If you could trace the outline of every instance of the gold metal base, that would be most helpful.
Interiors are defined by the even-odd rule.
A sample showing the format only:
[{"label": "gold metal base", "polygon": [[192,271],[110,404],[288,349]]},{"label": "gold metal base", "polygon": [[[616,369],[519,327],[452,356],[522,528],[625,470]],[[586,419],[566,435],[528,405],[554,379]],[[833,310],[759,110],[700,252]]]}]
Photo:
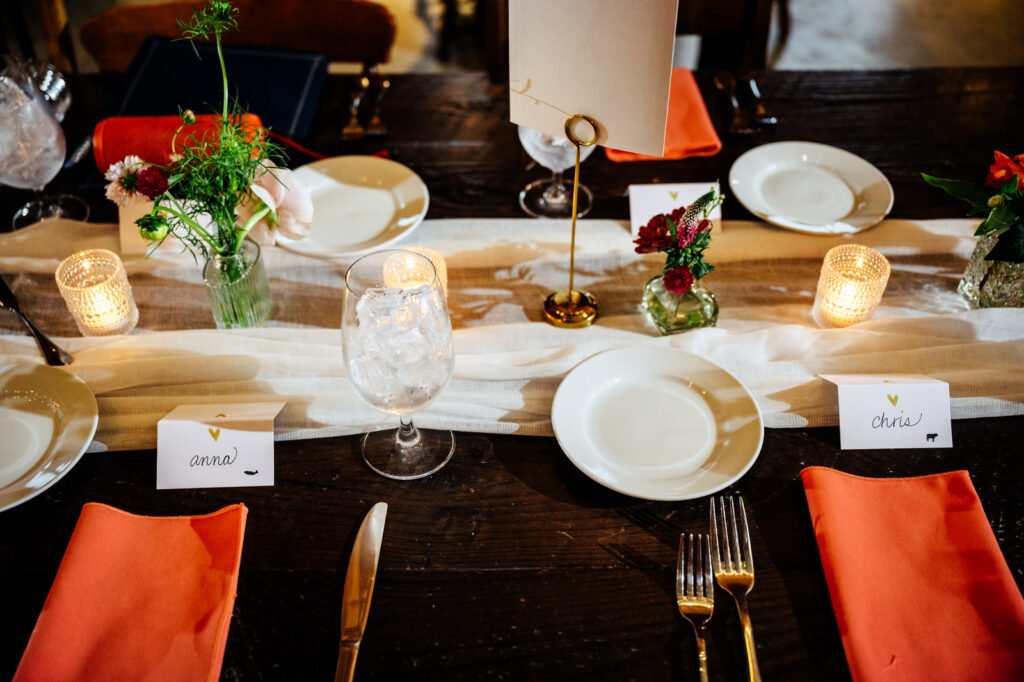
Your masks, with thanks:
[{"label": "gold metal base", "polygon": [[549,294],[544,304],[544,314],[547,322],[557,327],[564,328],[580,328],[592,325],[598,315],[598,304],[596,298],[588,292],[577,290],[570,292],[567,288]]}]

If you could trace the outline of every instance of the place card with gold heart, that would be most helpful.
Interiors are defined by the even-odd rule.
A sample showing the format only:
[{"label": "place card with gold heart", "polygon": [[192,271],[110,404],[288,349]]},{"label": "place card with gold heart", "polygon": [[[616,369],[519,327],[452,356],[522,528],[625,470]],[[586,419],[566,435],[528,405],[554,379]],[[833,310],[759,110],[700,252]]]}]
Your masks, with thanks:
[{"label": "place card with gold heart", "polygon": [[837,386],[838,396],[841,449],[932,448],[945,448],[952,447],[949,387],[946,382],[923,375],[824,375],[820,377]]},{"label": "place card with gold heart", "polygon": [[274,419],[286,403],[264,403],[183,405],[174,409],[158,422],[157,469],[157,489],[257,486],[274,484]]}]

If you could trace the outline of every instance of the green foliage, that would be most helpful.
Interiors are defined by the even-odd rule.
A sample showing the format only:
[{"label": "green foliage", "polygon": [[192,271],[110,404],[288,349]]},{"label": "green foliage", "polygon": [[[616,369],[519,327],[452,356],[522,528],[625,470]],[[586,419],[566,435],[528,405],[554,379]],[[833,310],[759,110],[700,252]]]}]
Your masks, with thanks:
[{"label": "green foliage", "polygon": [[984,259],[991,261],[1006,261],[1016,263],[1024,263],[1024,222],[1018,222],[1006,230],[998,239],[996,243]]},{"label": "green foliage", "polygon": [[968,202],[971,207],[968,216],[986,216],[976,229],[975,236],[1000,235],[995,245],[986,256],[986,260],[1024,263],[1024,195],[1018,189],[1017,175],[1013,175],[996,190],[984,184],[935,177],[922,173],[922,177],[927,183],[944,190],[951,196]]},{"label": "green foliage", "polygon": [[238,10],[225,0],[207,0],[206,4],[196,9],[189,21],[178,21],[178,26],[182,33],[182,38],[192,41],[197,40],[219,40],[222,34],[231,30],[236,30],[238,26],[236,17]]}]

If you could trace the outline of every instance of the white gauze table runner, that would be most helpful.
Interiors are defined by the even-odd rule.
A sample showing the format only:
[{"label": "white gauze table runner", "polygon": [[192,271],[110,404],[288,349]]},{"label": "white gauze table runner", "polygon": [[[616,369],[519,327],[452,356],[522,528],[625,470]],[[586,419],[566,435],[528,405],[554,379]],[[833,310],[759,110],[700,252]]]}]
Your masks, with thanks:
[{"label": "white gauze table runner", "polygon": [[[1024,413],[1024,309],[971,310],[954,290],[974,244],[975,220],[886,221],[876,228],[848,238],[803,236],[754,222],[726,222],[706,255],[717,268],[704,282],[719,296],[719,326],[662,338],[638,310],[643,284],[662,269],[663,255],[636,255],[625,222],[598,220],[578,224],[576,285],[597,295],[603,312],[595,326],[579,330],[558,330],[541,321],[541,305],[547,292],[568,285],[568,223],[560,220],[427,220],[400,245],[425,245],[442,253],[447,261],[457,360],[454,378],[437,401],[417,415],[418,425],[469,431],[551,436],[550,405],[560,381],[577,364],[602,350],[635,345],[664,345],[703,355],[737,375],[754,394],[769,428],[837,424],[836,389],[816,375],[823,373],[923,373],[949,382],[954,419]],[[69,369],[92,386],[100,407],[100,422],[93,449],[155,448],[157,421],[178,404],[284,400],[288,405],[275,422],[278,440],[354,434],[391,419],[361,402],[346,381],[339,330],[344,271],[349,262],[320,261],[275,248],[264,250],[277,309],[268,328],[251,330],[189,329],[212,325],[198,265],[168,250],[151,259],[124,258],[140,309],[139,329],[126,337],[82,338],[68,331],[54,339],[76,355]],[[882,305],[871,320],[845,329],[818,329],[809,317],[821,261],[828,248],[846,240],[873,246],[888,256],[894,269]],[[25,278],[18,287],[52,288],[37,304],[55,320],[71,321],[51,279],[60,258],[85,247],[117,248],[116,226],[54,221],[0,237],[0,272]],[[32,339],[11,327],[0,333],[0,362],[43,362]]]}]

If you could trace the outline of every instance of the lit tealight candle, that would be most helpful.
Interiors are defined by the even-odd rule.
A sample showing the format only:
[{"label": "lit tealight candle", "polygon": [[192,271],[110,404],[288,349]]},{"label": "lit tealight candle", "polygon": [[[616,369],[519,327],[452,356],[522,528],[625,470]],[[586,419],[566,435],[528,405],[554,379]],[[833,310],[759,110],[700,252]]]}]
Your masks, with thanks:
[{"label": "lit tealight candle", "polygon": [[861,245],[850,244],[834,247],[828,251],[823,261],[812,315],[820,326],[845,327],[868,318],[874,311],[881,299],[890,273],[890,265],[884,256],[876,250]]},{"label": "lit tealight candle", "polygon": [[61,293],[81,333],[85,336],[125,334],[135,328],[138,320],[138,313],[124,267],[118,255],[105,249],[94,249],[75,253],[67,258],[58,266],[55,277]]},{"label": "lit tealight candle", "polygon": [[428,248],[416,246],[402,247],[402,251],[416,254],[430,261],[433,266],[433,273],[422,258],[398,252],[388,258],[384,264],[384,282],[387,287],[408,288],[425,285],[432,283],[435,272],[446,300],[448,296],[447,281],[447,269],[445,259],[436,251]]}]

